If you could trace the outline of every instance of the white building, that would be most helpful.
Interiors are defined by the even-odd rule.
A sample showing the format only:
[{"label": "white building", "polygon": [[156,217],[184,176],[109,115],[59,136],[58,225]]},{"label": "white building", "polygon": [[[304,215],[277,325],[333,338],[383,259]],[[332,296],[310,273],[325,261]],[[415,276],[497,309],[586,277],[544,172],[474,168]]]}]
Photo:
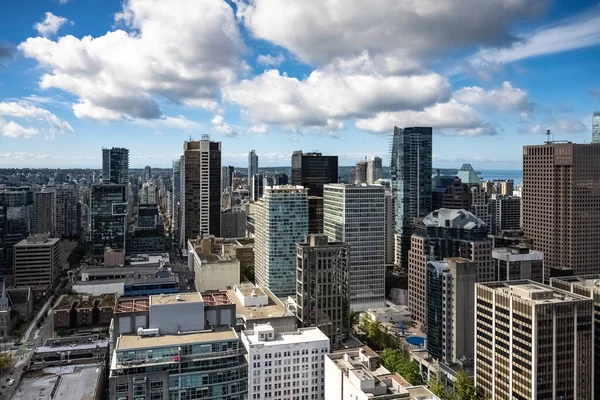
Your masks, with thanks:
[{"label": "white building", "polygon": [[349,276],[350,308],[356,311],[362,311],[372,308],[382,307],[385,303],[385,226],[385,188],[380,185],[363,185],[329,184],[324,186],[324,220],[323,233],[328,236],[330,241],[347,243],[351,246]]},{"label": "white building", "polygon": [[236,259],[223,259],[218,255],[210,253],[202,253],[200,248],[196,246],[198,241],[188,240],[188,267],[194,271],[194,280],[196,288],[199,292],[211,290],[224,290],[232,288],[235,285],[240,283],[240,262]]},{"label": "white building", "polygon": [[296,244],[304,241],[308,231],[308,190],[300,186],[284,185],[280,186],[267,187],[262,198],[253,204],[257,205],[252,209],[256,211],[255,222],[255,272],[257,285],[267,287],[278,297],[296,294]]},{"label": "white building", "polygon": [[330,399],[324,396],[325,392],[325,380],[324,359],[330,350],[330,342],[327,336],[317,328],[302,328],[294,332],[276,334],[271,324],[254,325],[254,331],[243,331],[240,336],[247,351],[248,369],[248,399],[282,399],[297,400]]},{"label": "white building", "polygon": [[373,157],[368,161],[367,166],[367,184],[373,184],[382,177],[382,159],[379,157]]},{"label": "white building", "polygon": [[412,322],[412,319],[410,309],[405,305],[399,305],[395,306],[376,308],[368,309],[366,312],[367,315],[372,321],[381,323],[385,322],[390,323],[398,323],[396,322],[408,323]]}]

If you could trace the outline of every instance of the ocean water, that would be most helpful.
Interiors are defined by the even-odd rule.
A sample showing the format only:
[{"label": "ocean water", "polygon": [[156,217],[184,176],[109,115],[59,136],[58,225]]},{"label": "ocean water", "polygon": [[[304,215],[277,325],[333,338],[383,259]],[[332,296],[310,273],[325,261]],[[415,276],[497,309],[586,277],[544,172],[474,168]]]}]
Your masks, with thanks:
[{"label": "ocean water", "polygon": [[523,178],[522,171],[520,170],[479,170],[481,179],[484,180],[505,180],[510,179],[514,180],[515,187],[522,182]]}]

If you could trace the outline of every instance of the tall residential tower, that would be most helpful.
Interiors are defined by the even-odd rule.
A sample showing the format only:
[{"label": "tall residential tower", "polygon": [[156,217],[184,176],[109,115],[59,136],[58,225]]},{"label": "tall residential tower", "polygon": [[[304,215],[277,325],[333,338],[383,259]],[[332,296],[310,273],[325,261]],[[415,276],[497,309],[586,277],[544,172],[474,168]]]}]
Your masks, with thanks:
[{"label": "tall residential tower", "polygon": [[106,148],[102,148],[102,178],[104,183],[126,184],[128,183],[129,163],[129,150],[125,148],[116,148],[114,147],[110,149]]},{"label": "tall residential tower", "polygon": [[248,178],[249,182],[250,180],[254,175],[258,174],[258,157],[255,151],[256,150],[251,150],[248,154]]}]

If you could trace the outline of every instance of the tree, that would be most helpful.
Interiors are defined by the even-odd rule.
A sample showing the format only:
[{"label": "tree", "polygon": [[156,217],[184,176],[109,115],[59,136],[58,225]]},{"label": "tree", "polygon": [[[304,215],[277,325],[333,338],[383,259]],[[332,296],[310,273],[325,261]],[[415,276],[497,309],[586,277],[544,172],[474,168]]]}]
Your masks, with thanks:
[{"label": "tree", "polygon": [[10,366],[12,360],[11,356],[7,355],[5,356],[1,356],[0,359],[0,371],[4,371],[5,368]]},{"label": "tree", "polygon": [[475,387],[474,381],[467,374],[463,369],[458,372],[457,379],[455,385],[455,400],[482,400],[483,398],[478,393]]},{"label": "tree", "polygon": [[422,379],[420,373],[418,364],[410,359],[409,355],[400,349],[387,348],[381,352],[380,357],[385,368],[392,372],[396,372],[409,382],[414,385],[422,384]]},{"label": "tree", "polygon": [[435,380],[430,381],[428,385],[431,392],[442,400],[452,400],[455,398],[449,392],[449,391],[444,385],[439,378],[438,376]]}]

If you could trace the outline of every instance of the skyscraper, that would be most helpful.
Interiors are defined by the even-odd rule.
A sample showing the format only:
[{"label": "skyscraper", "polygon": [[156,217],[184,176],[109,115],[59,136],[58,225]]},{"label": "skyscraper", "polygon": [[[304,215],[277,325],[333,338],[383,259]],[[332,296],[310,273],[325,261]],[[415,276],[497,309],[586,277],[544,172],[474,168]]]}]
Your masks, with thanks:
[{"label": "skyscraper", "polygon": [[436,210],[442,208],[471,210],[471,192],[469,186],[461,182],[460,178],[453,176],[437,175],[432,178],[432,210]]},{"label": "skyscraper", "polygon": [[172,161],[172,203],[171,201],[172,207],[171,215],[172,221],[172,228],[173,234],[179,233],[180,217],[181,188],[181,161],[178,159]]},{"label": "skyscraper", "polygon": [[308,232],[308,208],[307,189],[290,185],[288,186],[277,186],[267,189],[261,199],[254,203],[255,207],[251,214],[256,210],[255,221],[255,272],[257,284],[268,288],[278,297],[296,294],[296,245],[304,240]]},{"label": "skyscraper", "polygon": [[294,151],[292,157],[292,168],[291,185],[300,185],[308,189],[308,196],[323,196],[323,185],[338,182],[338,156],[323,156],[322,153],[313,152],[309,153],[303,153],[301,151]]},{"label": "skyscraper", "polygon": [[534,248],[544,253],[545,273],[547,278],[550,268],[566,267],[573,269],[575,276],[600,272],[600,212],[600,151],[600,143],[586,144],[562,143],[551,142],[543,145],[523,147],[523,189],[522,193],[523,211],[523,232],[533,240]]},{"label": "skyscraper", "polygon": [[592,142],[596,143],[600,143],[600,111],[595,111],[592,118],[592,135],[593,137]]},{"label": "skyscraper", "polygon": [[102,168],[103,174],[102,178],[104,183],[126,184],[128,183],[129,163],[129,150],[125,148],[113,148],[110,149],[106,148],[102,148]]},{"label": "skyscraper", "polygon": [[203,135],[201,141],[184,141],[184,156],[182,203],[182,218],[184,226],[184,244],[187,240],[197,238],[200,234],[220,236],[221,192],[221,142],[210,141],[209,135]]},{"label": "skyscraper", "polygon": [[232,187],[234,171],[234,167],[232,166],[224,166],[223,168],[222,166],[221,179],[221,192],[225,192],[226,190],[230,192],[232,191]]},{"label": "skyscraper", "polygon": [[366,183],[367,181],[367,164],[369,164],[365,161],[362,161],[355,164],[355,178],[354,183],[357,184]]},{"label": "skyscraper", "polygon": [[31,226],[30,222],[31,218],[33,201],[33,193],[29,187],[16,187],[9,190],[0,191],[0,272],[2,275],[12,273],[14,245],[25,239],[31,230]]},{"label": "skyscraper", "polygon": [[517,230],[521,229],[521,198],[513,196],[497,196],[495,200],[495,220],[494,229],[491,233],[495,235],[504,230]]},{"label": "skyscraper", "polygon": [[369,184],[374,184],[378,180],[382,178],[382,159],[379,157],[373,157],[368,161],[367,168],[367,173],[366,182]]},{"label": "skyscraper", "polygon": [[32,233],[42,233],[47,234],[51,237],[55,237],[56,225],[56,195],[54,191],[44,187],[41,191],[34,193],[33,216],[33,220]]},{"label": "skyscraper", "polygon": [[415,320],[425,324],[427,320],[427,299],[426,290],[428,286],[427,277],[427,262],[441,260],[448,257],[461,257],[475,262],[476,266],[477,282],[493,281],[494,275],[491,256],[491,241],[488,237],[488,227],[471,213],[464,210],[441,209],[434,211],[415,225],[409,255],[408,282],[408,290],[409,306]]},{"label": "skyscraper", "polygon": [[251,150],[248,154],[248,180],[250,181],[253,176],[257,174],[258,174],[258,157],[255,151],[256,150]]},{"label": "skyscraper", "polygon": [[80,216],[78,210],[82,206],[79,203],[78,186],[74,184],[65,184],[56,187],[56,238],[67,237],[73,238],[79,236],[81,232],[81,223],[79,220]]},{"label": "skyscraper", "polygon": [[476,386],[486,398],[503,400],[518,399],[591,399],[592,393],[593,304],[590,298],[530,281],[517,281],[476,284],[475,376]]},{"label": "skyscraper", "polygon": [[413,219],[419,217],[423,217],[431,212],[432,166],[432,127],[416,127],[404,128],[394,127],[394,131],[392,143],[390,171],[393,189],[395,193],[396,219],[396,262],[400,268],[407,270],[408,264],[408,253],[410,249]]},{"label": "skyscraper", "polygon": [[263,175],[259,174],[257,174],[250,177],[249,178],[249,182],[251,185],[251,201],[256,201],[263,196],[265,186],[264,183]]},{"label": "skyscraper", "polygon": [[383,307],[385,302],[385,188],[380,185],[364,185],[330,184],[324,186],[323,232],[331,241],[348,243],[351,247],[349,277],[350,308],[355,311],[364,311],[370,308]]},{"label": "skyscraper", "polygon": [[144,173],[144,179],[145,181],[149,181],[152,177],[152,175],[151,166],[145,166]]},{"label": "skyscraper", "polygon": [[92,256],[96,258],[102,258],[105,250],[108,246],[113,250],[126,250],[126,242],[128,218],[127,185],[123,184],[110,184],[96,184],[91,186],[90,202],[91,228]]},{"label": "skyscraper", "polygon": [[297,244],[296,296],[297,306],[296,315],[302,327],[317,327],[329,337],[332,348],[340,348],[349,328],[344,322],[347,318],[349,312],[348,295],[348,274],[350,246],[346,243],[334,242],[329,242],[326,235],[308,235],[305,242]]}]

